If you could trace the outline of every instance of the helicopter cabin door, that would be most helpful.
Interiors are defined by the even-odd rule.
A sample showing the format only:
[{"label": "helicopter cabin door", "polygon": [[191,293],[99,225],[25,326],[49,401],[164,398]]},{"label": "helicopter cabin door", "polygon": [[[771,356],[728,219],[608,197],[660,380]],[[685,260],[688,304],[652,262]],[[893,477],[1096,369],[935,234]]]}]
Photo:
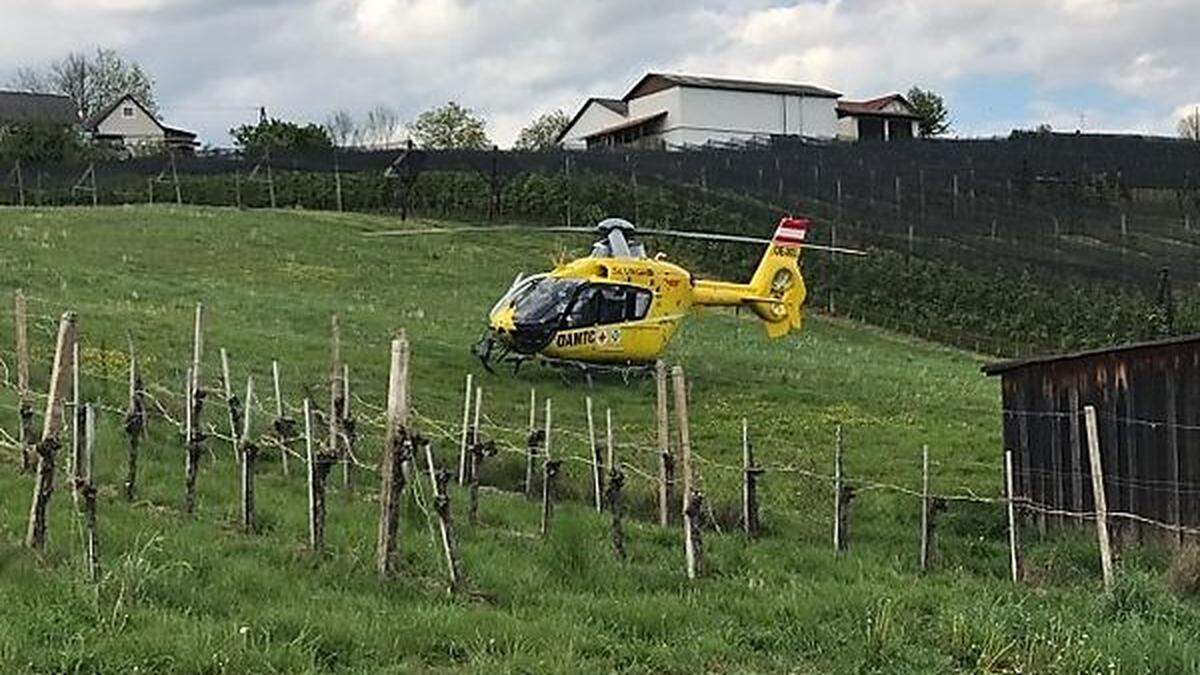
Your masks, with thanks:
[{"label": "helicopter cabin door", "polygon": [[606,283],[589,283],[578,291],[549,350],[552,356],[585,361],[619,362],[652,360],[656,354],[660,340],[658,327],[645,322],[653,298],[649,290],[629,285]]}]

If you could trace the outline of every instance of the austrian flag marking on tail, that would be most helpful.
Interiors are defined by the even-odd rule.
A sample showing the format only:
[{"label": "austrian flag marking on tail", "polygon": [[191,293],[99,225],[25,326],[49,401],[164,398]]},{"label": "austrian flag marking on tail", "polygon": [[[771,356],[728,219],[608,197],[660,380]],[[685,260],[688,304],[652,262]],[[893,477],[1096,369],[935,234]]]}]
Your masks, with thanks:
[{"label": "austrian flag marking on tail", "polygon": [[785,217],[780,220],[771,243],[777,246],[799,248],[805,243],[807,231],[811,224],[807,218],[798,218]]}]

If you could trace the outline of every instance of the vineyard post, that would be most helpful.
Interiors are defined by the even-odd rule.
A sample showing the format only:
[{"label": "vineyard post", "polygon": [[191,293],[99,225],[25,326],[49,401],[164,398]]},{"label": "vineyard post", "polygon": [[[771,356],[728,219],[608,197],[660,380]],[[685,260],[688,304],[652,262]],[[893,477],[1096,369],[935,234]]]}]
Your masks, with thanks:
[{"label": "vineyard post", "polygon": [[176,199],[176,204],[181,207],[183,203],[182,197],[181,186],[179,180],[177,169],[176,156],[173,150],[170,154],[170,160],[172,173],[172,177]]},{"label": "vineyard post", "polygon": [[596,441],[592,398],[589,396],[585,398],[588,435],[591,455],[594,501],[594,505],[597,512],[601,512],[603,508],[603,483],[601,473],[603,469],[600,451]]},{"label": "vineyard post", "polygon": [[185,512],[189,514],[194,513],[196,484],[199,460],[203,450],[202,445],[204,438],[201,428],[201,414],[206,393],[202,388],[202,374],[201,367],[204,341],[203,336],[204,310],[202,303],[197,303],[195,310],[193,341],[192,366],[188,370],[188,383],[189,395],[185,404],[186,410],[185,415],[186,421]]},{"label": "vineyard post", "polygon": [[348,364],[342,363],[342,397],[341,418],[339,423],[345,456],[342,466],[342,475],[343,489],[348,492],[351,488],[351,469],[355,459],[355,449],[356,441],[355,424],[352,414],[350,373]]},{"label": "vineyard post", "polygon": [[275,402],[275,419],[273,425],[280,448],[280,455],[282,467],[282,472],[285,477],[289,475],[289,465],[290,443],[293,436],[294,426],[291,419],[285,418],[281,389],[279,364],[277,360],[272,360],[272,368],[273,386]]},{"label": "vineyard post", "polygon": [[703,573],[703,550],[699,522],[703,496],[695,489],[692,463],[685,374],[681,365],[672,368],[672,377],[674,388],[674,400],[678,424],[683,478],[683,513],[685,541],[686,569],[688,578],[693,581]]},{"label": "vineyard post", "polygon": [[450,581],[449,591],[452,595],[460,590],[462,583],[462,576],[456,541],[453,532],[450,499],[448,490],[451,474],[446,470],[438,470],[435,464],[431,447],[428,441],[424,441],[424,452],[434,493],[434,508],[439,520],[440,539]]},{"label": "vineyard post", "polygon": [[657,437],[659,457],[659,525],[666,528],[670,523],[671,505],[674,501],[673,489],[674,479],[674,461],[670,447],[667,380],[666,366],[660,359],[655,366],[656,388],[656,405]]},{"label": "vineyard post", "polygon": [[899,216],[902,214],[902,180],[899,174],[894,177],[895,207],[896,215]]},{"label": "vineyard post", "polygon": [[72,399],[71,403],[72,417],[72,449],[70,467],[72,496],[75,507],[79,509],[82,486],[83,466],[86,440],[86,428],[85,409],[81,402],[80,379],[80,347],[77,333],[72,346],[71,373],[72,383]]},{"label": "vineyard post", "polygon": [[842,425],[838,424],[835,431],[834,486],[835,499],[834,504],[834,548],[836,553],[840,554],[848,550],[850,505],[855,496],[854,488],[846,484],[844,470],[843,445],[843,434]]},{"label": "vineyard post", "polygon": [[306,398],[304,402],[304,410],[308,467],[309,537],[310,550],[317,553],[323,551],[325,527],[325,489],[326,479],[331,468],[335,455],[320,451],[314,441],[313,433],[311,401]]},{"label": "vineyard post", "polygon": [[[241,402],[233,391],[227,351],[222,347],[219,351],[222,371],[222,382],[227,405],[227,409],[230,427],[230,442],[237,458],[240,451],[240,434],[241,422],[243,414]],[[248,407],[248,400],[245,405]]]},{"label": "vineyard post", "polygon": [[26,206],[26,201],[22,169],[20,159],[16,159],[14,165],[14,171],[16,184],[18,195],[18,204],[21,208]]},{"label": "vineyard post", "polygon": [[243,209],[242,188],[241,176],[240,169],[235,169],[235,193],[236,207],[239,211]]},{"label": "vineyard post", "polygon": [[97,493],[94,480],[95,426],[95,409],[89,404],[84,407],[85,446],[83,461],[86,469],[83,475],[77,479],[79,483],[77,490],[81,495],[83,502],[83,510],[85,546],[85,561],[89,580],[93,583],[99,581],[99,569],[96,507],[97,503]]},{"label": "vineyard post", "polygon": [[127,470],[124,488],[124,493],[127,501],[133,501],[136,489],[137,466],[140,440],[145,431],[146,420],[145,405],[145,392],[132,342],[130,340],[129,375],[129,397],[125,420],[125,431],[129,438],[129,445],[127,457]]},{"label": "vineyard post", "polygon": [[395,571],[395,555],[397,535],[399,526],[399,501],[405,485],[403,465],[410,448],[410,440],[408,428],[408,381],[409,347],[405,331],[401,331],[392,341],[387,404],[387,434],[381,471],[380,514],[377,544],[377,574],[385,579]]},{"label": "vineyard post", "polygon": [[[341,351],[341,334],[339,317],[335,313],[331,318],[330,348],[331,358],[329,383],[330,399],[328,414],[328,454],[336,461],[346,461],[349,459],[344,455],[340,424],[343,414],[344,401],[343,397],[344,387],[342,382]],[[322,493],[324,490],[324,485],[322,480]]]},{"label": "vineyard post", "polygon": [[275,187],[273,177],[269,156],[266,159],[266,169],[270,208],[275,209],[277,208]]},{"label": "vineyard post", "polygon": [[959,177],[956,172],[952,177],[952,193],[953,197],[952,212],[954,217],[957,217],[959,212]]},{"label": "vineyard post", "polygon": [[18,288],[14,295],[14,323],[17,363],[17,373],[20,421],[18,431],[18,437],[22,458],[22,472],[28,472],[34,468],[35,448],[33,425],[33,408],[30,395],[30,357],[28,339],[26,301],[24,292]]},{"label": "vineyard post", "polygon": [[623,507],[621,499],[622,490],[625,480],[624,474],[614,455],[610,451],[609,460],[609,472],[606,490],[606,500],[611,517],[610,526],[611,538],[614,554],[619,560],[624,560],[626,556],[623,527]]},{"label": "vineyard post", "polygon": [[41,439],[36,449],[38,461],[36,482],[34,487],[26,541],[27,547],[40,551],[45,545],[47,508],[54,489],[55,455],[59,447],[63,425],[63,402],[72,360],[72,346],[75,342],[76,316],[72,311],[61,316],[44,418]]},{"label": "vineyard post", "polygon": [[1095,509],[1095,519],[1100,552],[1104,585],[1106,590],[1111,590],[1114,580],[1113,563],[1108,524],[1108,511],[1096,413],[1094,406],[1085,406],[1085,417]]},{"label": "vineyard post", "polygon": [[922,466],[923,470],[922,483],[922,497],[920,567],[922,571],[927,571],[931,567],[936,546],[936,520],[939,514],[947,508],[944,499],[932,497],[930,491],[929,453],[928,445],[924,445],[922,455]]},{"label": "vineyard post", "polygon": [[469,372],[466,377],[461,433],[459,447],[458,481],[459,485],[464,485],[466,481],[468,445],[473,442],[470,438],[470,419],[473,389],[473,375]]},{"label": "vineyard post", "polygon": [[468,454],[465,469],[466,474],[465,477],[468,482],[473,478],[472,473],[474,469],[474,462],[472,456],[472,449],[480,443],[480,427],[481,413],[483,390],[481,386],[476,386],[475,390],[473,403],[474,407],[470,436],[470,442],[468,446]]},{"label": "vineyard post", "polygon": [[547,398],[545,404],[544,453],[542,489],[542,499],[541,536],[545,539],[549,534],[553,509],[554,489],[555,480],[561,461],[553,459],[552,454],[551,434],[552,426],[552,400]]},{"label": "vineyard post", "polygon": [[755,466],[752,446],[749,439],[748,419],[742,418],[742,427],[743,472],[744,480],[743,490],[742,519],[744,531],[749,537],[756,537],[759,532],[759,514],[757,492],[757,481],[763,470]]},{"label": "vineyard post", "polygon": [[336,204],[338,212],[343,212],[343,193],[341,176],[335,153],[334,164],[334,176],[335,184]]},{"label": "vineyard post", "polygon": [[248,534],[253,533],[256,529],[255,502],[255,468],[258,451],[258,447],[252,442],[250,434],[252,425],[253,376],[247,378],[246,391],[244,402],[244,415],[242,419],[242,427],[238,436],[237,446],[237,454],[241,461],[241,524],[244,532]]},{"label": "vineyard post", "polygon": [[1016,505],[1015,484],[1013,466],[1013,454],[1011,450],[1005,450],[1005,480],[1006,504],[1009,534],[1009,558],[1010,576],[1013,583],[1019,583],[1022,576],[1022,560],[1019,527],[1016,511]]},{"label": "vineyard post", "polygon": [[532,499],[534,494],[535,471],[538,441],[537,435],[536,420],[537,415],[536,394],[535,388],[530,387],[529,418],[527,445],[527,452],[525,474],[525,492],[527,498]]},{"label": "vineyard post", "polygon": [[609,469],[615,466],[615,452],[614,429],[612,419],[612,412],[611,408],[606,408],[606,464]]}]

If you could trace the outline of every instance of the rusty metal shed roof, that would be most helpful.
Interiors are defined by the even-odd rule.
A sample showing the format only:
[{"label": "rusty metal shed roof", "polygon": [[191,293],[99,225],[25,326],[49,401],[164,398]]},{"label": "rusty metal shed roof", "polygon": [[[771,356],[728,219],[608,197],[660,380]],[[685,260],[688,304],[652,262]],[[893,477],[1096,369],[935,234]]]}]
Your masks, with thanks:
[{"label": "rusty metal shed roof", "polygon": [[981,368],[982,372],[990,376],[1000,375],[1021,368],[1089,358],[1104,355],[1160,349],[1168,347],[1200,343],[1200,333],[1192,335],[1099,348],[1063,354],[1024,358],[990,363]]}]

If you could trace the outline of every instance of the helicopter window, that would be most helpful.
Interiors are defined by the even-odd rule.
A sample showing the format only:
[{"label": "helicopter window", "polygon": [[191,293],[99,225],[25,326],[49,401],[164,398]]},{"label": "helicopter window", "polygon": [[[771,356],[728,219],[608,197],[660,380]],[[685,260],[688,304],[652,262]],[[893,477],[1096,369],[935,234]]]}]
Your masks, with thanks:
[{"label": "helicopter window", "polygon": [[519,321],[526,323],[539,323],[557,320],[567,308],[577,288],[581,285],[582,281],[569,279],[539,278],[531,281],[517,290],[513,297],[514,309]]},{"label": "helicopter window", "polygon": [[644,319],[651,304],[652,296],[648,291],[622,286],[604,284],[591,286],[580,291],[566,318],[566,327],[573,328],[611,324]]}]

